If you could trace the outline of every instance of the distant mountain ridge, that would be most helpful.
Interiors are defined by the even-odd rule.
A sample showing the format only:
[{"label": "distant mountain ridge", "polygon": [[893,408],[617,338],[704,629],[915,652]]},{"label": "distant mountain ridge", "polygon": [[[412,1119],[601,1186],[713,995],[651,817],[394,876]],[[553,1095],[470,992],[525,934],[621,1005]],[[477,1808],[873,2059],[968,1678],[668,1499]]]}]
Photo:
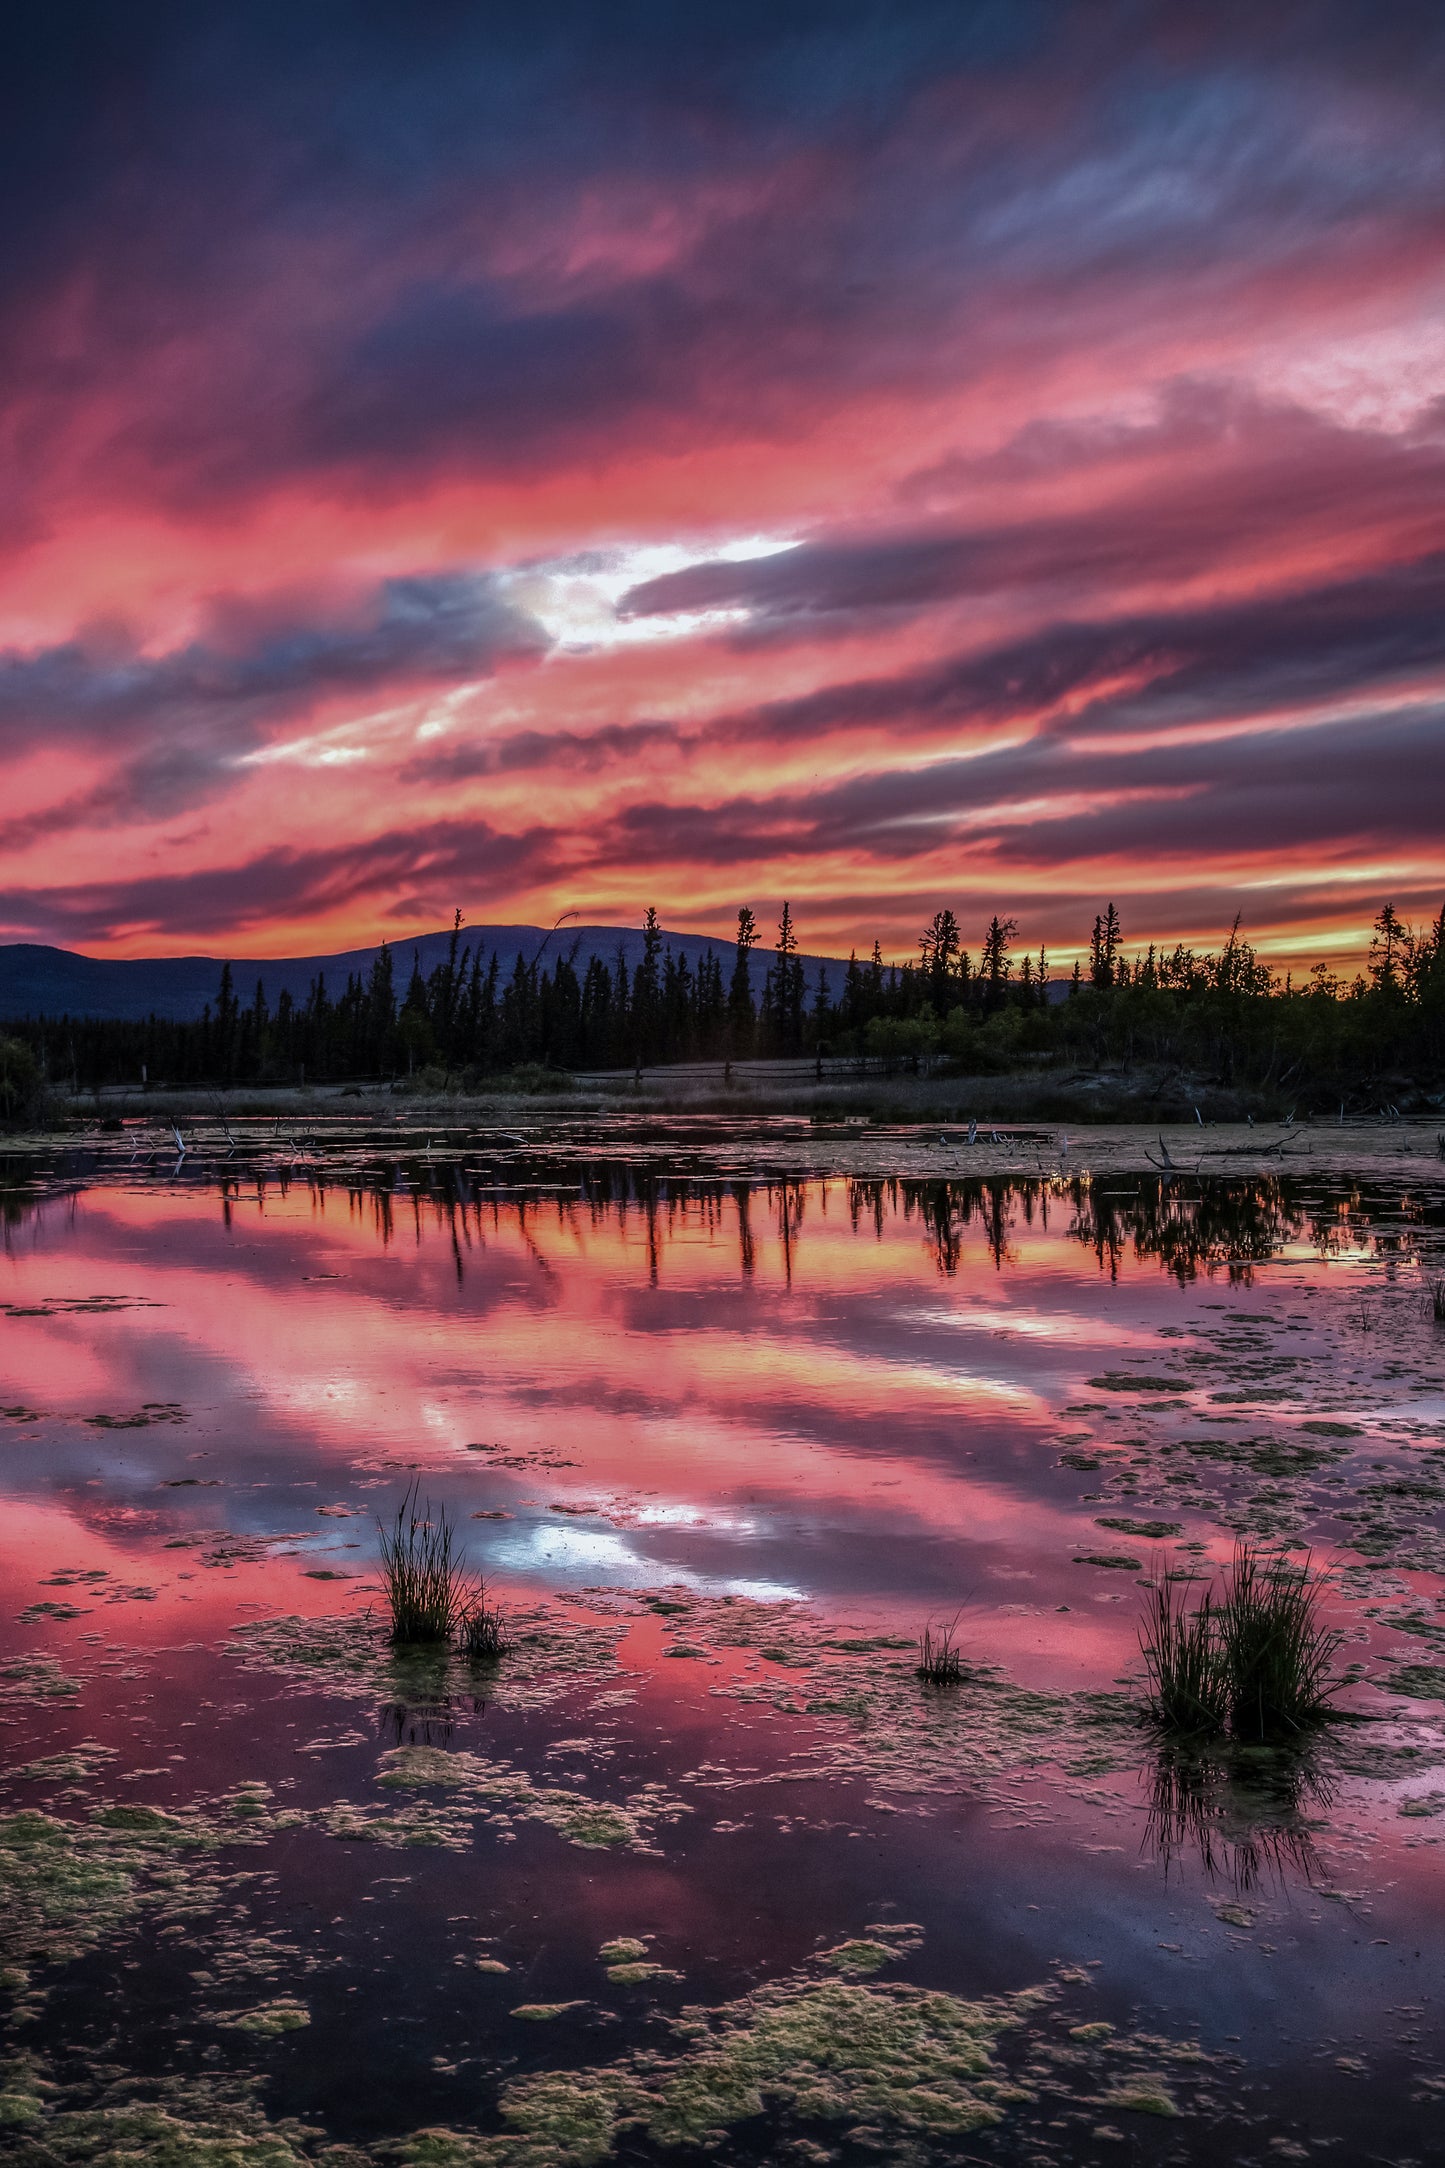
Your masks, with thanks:
[{"label": "distant mountain ridge", "polygon": [[[83,1017],[133,1021],[152,1015],[180,1021],[198,1019],[208,1003],[214,1004],[225,957],[199,956],[147,959],[107,959],[37,944],[0,944],[0,1018]],[[580,975],[593,954],[612,964],[620,948],[631,971],[643,958],[643,934],[639,928],[597,925],[550,930],[528,925],[463,926],[461,946],[481,949],[484,967],[495,950],[504,981],[520,955],[530,963],[546,945],[544,968],[558,955],[572,956]],[[319,974],[333,998],[344,990],[349,974],[369,974],[380,945],[342,952],[289,958],[230,958],[237,999],[248,1003],[260,979],[272,1009],[283,990],[302,1003]],[[416,952],[424,977],[445,958],[451,935],[445,930],[392,941],[398,999],[403,995]],[[701,956],[716,952],[728,974],[736,951],[733,940],[663,930],[663,942],[695,968]],[[810,999],[821,964],[833,996],[840,990],[846,959],[803,955]],[[753,988],[757,995],[772,952],[762,945],[754,951]]]}]

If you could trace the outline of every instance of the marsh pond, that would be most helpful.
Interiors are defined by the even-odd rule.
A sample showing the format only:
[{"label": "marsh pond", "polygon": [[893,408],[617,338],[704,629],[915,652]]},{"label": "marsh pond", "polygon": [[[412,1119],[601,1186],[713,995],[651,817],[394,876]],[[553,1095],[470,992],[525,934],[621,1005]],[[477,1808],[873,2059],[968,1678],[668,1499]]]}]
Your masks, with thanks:
[{"label": "marsh pond", "polygon": [[[1377,1153],[1364,1174],[1328,1153],[1159,1168],[1142,1154],[1003,1145],[988,1158],[929,1136],[856,1150],[701,1122],[549,1131],[195,1135],[182,1158],[142,1131],[10,1152],[0,1194],[0,1979],[5,2001],[0,2148],[34,2168],[107,2160],[143,2168],[574,2168],[600,2162],[1423,2162],[1445,2154],[1445,1336],[1428,1291],[1445,1269],[1445,1161]],[[1244,1542],[1324,1569],[1322,1616],[1336,1632],[1334,1717],[1284,1738],[1176,1737],[1145,1721],[1140,1625],[1151,1584],[1203,1589]],[[505,1622],[505,1654],[392,1644],[379,1543],[406,1499],[458,1538]],[[939,1686],[917,1672],[923,1631],[951,1633],[959,1675]]]}]

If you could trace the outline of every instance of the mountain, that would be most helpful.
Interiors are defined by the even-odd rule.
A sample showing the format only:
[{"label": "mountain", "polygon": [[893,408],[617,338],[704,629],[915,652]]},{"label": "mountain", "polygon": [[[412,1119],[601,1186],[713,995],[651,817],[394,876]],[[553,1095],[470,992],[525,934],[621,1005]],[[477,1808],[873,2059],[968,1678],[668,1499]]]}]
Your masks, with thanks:
[{"label": "mountain", "polygon": [[[135,1020],[151,1015],[182,1020],[198,1018],[208,1002],[214,1004],[224,958],[208,956],[115,960],[34,944],[0,945],[0,1018],[64,1016]],[[519,953],[528,963],[546,946],[544,965],[560,954],[571,957],[580,975],[593,954],[612,964],[620,947],[632,970],[643,957],[643,935],[639,929],[610,926],[564,927],[554,932],[528,925],[463,927],[461,945],[480,949],[485,964],[495,950],[503,980],[511,973]],[[319,974],[333,998],[344,990],[349,974],[368,975],[379,948],[370,947],[332,954],[285,958],[230,958],[236,995],[244,1004],[252,998],[258,978],[273,1009],[283,988],[301,1003]],[[425,976],[446,956],[451,933],[442,931],[392,943],[398,999],[404,992],[415,951]],[[710,950],[721,957],[725,975],[732,970],[734,942],[665,930],[663,942],[693,966]],[[840,959],[804,956],[810,999],[821,963],[832,991],[837,992],[846,963]],[[753,975],[754,992],[760,988],[770,951],[759,949]]]}]

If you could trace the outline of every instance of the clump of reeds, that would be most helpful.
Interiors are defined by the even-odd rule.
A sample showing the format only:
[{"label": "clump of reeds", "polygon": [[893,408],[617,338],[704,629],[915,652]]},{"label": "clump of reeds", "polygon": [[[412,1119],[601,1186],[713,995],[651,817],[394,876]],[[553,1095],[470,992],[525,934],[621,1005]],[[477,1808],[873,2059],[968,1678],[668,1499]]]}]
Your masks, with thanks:
[{"label": "clump of reeds", "polygon": [[1322,1624],[1319,1613],[1325,1577],[1312,1569],[1308,1556],[1302,1565],[1246,1542],[1239,1544],[1219,1599],[1210,1587],[1194,1611],[1162,1575],[1151,1582],[1139,1638],[1150,1683],[1149,1715],[1165,1729],[1198,1734],[1231,1730],[1238,1738],[1259,1741],[1299,1733],[1331,1714],[1332,1660],[1343,1636]]},{"label": "clump of reeds", "polygon": [[1445,1324],[1445,1276],[1433,1280],[1430,1284],[1430,1292],[1433,1316],[1436,1323]]},{"label": "clump of reeds", "polygon": [[1254,1739],[1300,1730],[1327,1714],[1332,1687],[1331,1662],[1344,1636],[1322,1625],[1319,1615],[1323,1576],[1312,1571],[1308,1557],[1300,1567],[1279,1553],[1265,1554],[1244,1543],[1236,1548],[1231,1581],[1220,1607],[1220,1640],[1227,1686],[1231,1728],[1239,1736]]},{"label": "clump of reeds", "polygon": [[506,1619],[501,1607],[487,1602],[484,1583],[479,1579],[473,1596],[462,1611],[458,1623],[458,1644],[462,1654],[472,1660],[496,1659],[506,1653],[512,1645]]},{"label": "clump of reeds", "polygon": [[1211,1591],[1207,1589],[1197,1610],[1189,1611],[1185,1594],[1161,1572],[1154,1575],[1149,1584],[1144,1622],[1140,1626],[1140,1643],[1150,1681],[1150,1712],[1164,1727],[1186,1733],[1214,1732],[1222,1728],[1227,1708],[1218,1644],[1218,1625]]},{"label": "clump of reeds", "polygon": [[940,1626],[926,1625],[919,1641],[919,1660],[916,1670],[919,1677],[931,1685],[946,1686],[960,1684],[963,1673],[962,1653],[956,1641],[957,1618]]},{"label": "clump of reeds", "polygon": [[397,1643],[435,1643],[449,1641],[475,1598],[475,1588],[457,1534],[443,1507],[433,1519],[430,1502],[419,1502],[419,1486],[414,1482],[403,1497],[391,1530],[379,1524],[382,1576],[391,1616],[391,1639]]}]

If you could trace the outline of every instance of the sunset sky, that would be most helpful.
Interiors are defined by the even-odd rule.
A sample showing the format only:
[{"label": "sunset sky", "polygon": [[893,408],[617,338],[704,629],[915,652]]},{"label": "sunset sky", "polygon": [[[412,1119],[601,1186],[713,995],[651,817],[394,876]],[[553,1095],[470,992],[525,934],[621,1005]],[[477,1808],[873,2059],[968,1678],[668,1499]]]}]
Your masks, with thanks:
[{"label": "sunset sky", "polygon": [[995,909],[1066,964],[1111,896],[1129,940],[1213,942],[1236,914],[1278,968],[1357,958],[1385,898],[1418,924],[1445,895],[1445,33],[1440,5],[1085,4],[619,0],[522,8],[409,0],[79,7],[58,0],[14,32],[1,89],[0,935],[120,955],[330,950],[468,920],[637,922],[727,934],[742,902],[766,924],[789,896],[805,949],[908,954],[932,911],[951,903],[972,948]]}]

